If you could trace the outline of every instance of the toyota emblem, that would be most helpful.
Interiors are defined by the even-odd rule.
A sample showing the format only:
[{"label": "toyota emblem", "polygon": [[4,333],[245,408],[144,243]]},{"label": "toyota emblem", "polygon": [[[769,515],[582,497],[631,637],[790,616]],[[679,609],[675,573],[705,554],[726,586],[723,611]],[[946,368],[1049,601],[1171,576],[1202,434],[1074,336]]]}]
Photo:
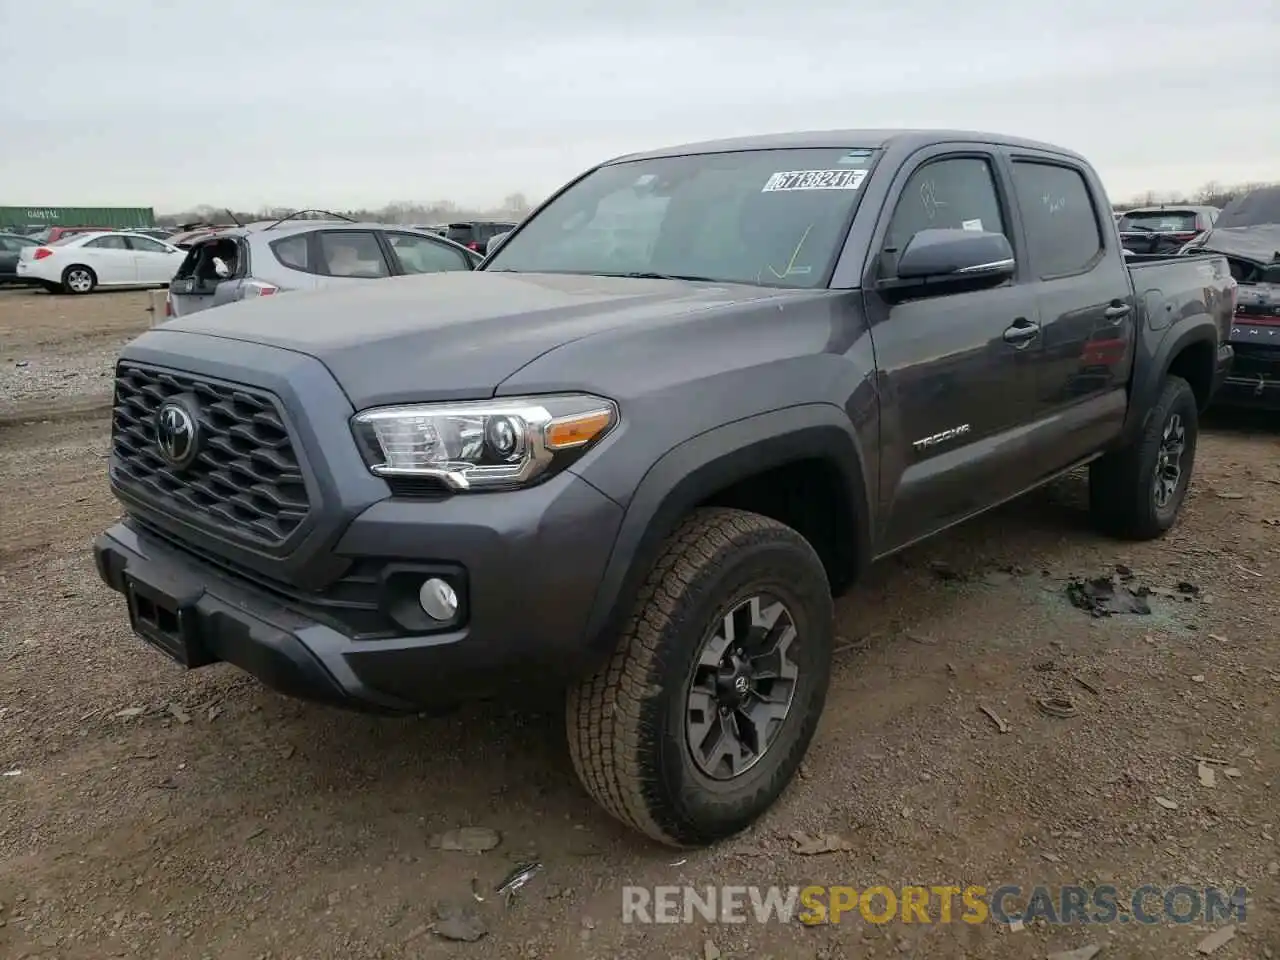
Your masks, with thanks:
[{"label": "toyota emblem", "polygon": [[198,431],[196,419],[185,404],[176,399],[171,399],[162,404],[156,415],[156,438],[161,454],[172,466],[182,468],[193,462],[198,452]]}]

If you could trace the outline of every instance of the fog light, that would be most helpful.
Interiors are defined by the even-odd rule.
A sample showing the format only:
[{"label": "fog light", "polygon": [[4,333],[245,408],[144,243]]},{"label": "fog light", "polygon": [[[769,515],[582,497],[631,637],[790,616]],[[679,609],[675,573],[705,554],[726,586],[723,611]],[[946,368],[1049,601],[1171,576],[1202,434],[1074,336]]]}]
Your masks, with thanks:
[{"label": "fog light", "polygon": [[437,578],[429,578],[422,585],[419,592],[419,603],[428,616],[437,621],[445,621],[454,617],[458,609],[458,600],[455,590],[444,580]]}]

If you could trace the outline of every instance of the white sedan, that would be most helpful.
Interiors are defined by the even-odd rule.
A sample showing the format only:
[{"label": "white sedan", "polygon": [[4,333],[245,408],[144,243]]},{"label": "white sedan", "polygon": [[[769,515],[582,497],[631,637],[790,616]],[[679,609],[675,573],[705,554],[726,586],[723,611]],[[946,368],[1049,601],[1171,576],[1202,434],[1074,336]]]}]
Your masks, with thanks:
[{"label": "white sedan", "polygon": [[70,235],[48,244],[22,249],[17,266],[18,278],[39,283],[51,292],[59,291],[74,294],[86,294],[99,287],[150,287],[167,285],[186,257],[186,252],[168,243],[137,233],[112,231]]}]

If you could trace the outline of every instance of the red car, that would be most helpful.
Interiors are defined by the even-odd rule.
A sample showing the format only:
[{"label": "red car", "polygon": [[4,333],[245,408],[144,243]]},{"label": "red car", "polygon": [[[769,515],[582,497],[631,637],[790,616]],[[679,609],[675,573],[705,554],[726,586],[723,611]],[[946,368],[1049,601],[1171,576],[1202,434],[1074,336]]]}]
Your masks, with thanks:
[{"label": "red car", "polygon": [[48,235],[40,241],[46,244],[54,242],[63,237],[88,232],[113,231],[119,228],[92,226],[57,226],[48,228]]}]

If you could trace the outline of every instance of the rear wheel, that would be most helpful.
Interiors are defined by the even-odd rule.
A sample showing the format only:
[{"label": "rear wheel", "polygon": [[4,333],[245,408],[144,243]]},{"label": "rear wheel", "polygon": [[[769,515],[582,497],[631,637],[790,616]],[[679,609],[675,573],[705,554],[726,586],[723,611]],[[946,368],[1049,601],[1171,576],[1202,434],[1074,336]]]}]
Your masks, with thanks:
[{"label": "rear wheel", "polygon": [[574,765],[589,793],[616,818],[659,841],[674,846],[703,846],[742,831],[770,807],[793,778],[816,728],[828,687],[832,639],[832,601],[824,568],[810,544],[794,530],[768,518],[739,510],[715,509],[694,512],[667,541],[639,597],[612,660],[568,695],[568,733]]},{"label": "rear wheel", "polygon": [[1185,497],[1193,469],[1198,435],[1198,403],[1187,380],[1170,375],[1140,434],[1130,446],[1106,455],[1091,465],[1089,487],[1091,513],[1101,529],[1114,536],[1132,540],[1149,540],[1160,536],[1173,526]]},{"label": "rear wheel", "polygon": [[88,294],[97,286],[97,277],[93,270],[85,265],[71,265],[64,271],[62,277],[62,289],[68,294]]}]

